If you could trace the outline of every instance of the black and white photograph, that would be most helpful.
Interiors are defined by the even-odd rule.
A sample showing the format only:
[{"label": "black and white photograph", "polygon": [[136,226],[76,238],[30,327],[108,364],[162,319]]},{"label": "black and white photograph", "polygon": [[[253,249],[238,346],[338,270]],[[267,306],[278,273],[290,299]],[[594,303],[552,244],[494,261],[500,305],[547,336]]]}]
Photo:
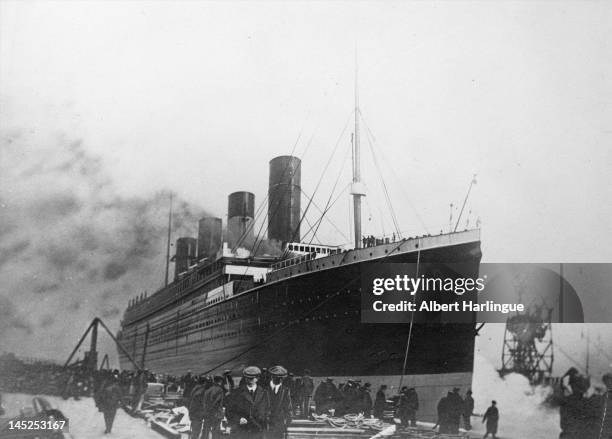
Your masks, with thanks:
[{"label": "black and white photograph", "polygon": [[408,1],[0,0],[0,438],[89,439],[474,439],[612,439],[612,1]]}]

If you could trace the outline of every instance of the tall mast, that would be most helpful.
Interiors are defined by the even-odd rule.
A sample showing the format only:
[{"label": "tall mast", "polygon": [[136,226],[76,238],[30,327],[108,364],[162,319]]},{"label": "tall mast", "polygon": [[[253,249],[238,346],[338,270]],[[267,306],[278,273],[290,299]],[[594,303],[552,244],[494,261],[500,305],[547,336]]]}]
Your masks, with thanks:
[{"label": "tall mast", "polygon": [[168,284],[169,273],[170,253],[171,230],[172,220],[172,193],[170,196],[170,206],[168,222],[167,246],[166,258],[165,277],[165,281],[164,285],[167,286]]},{"label": "tall mast", "polygon": [[362,235],[361,224],[361,197],[366,195],[361,182],[360,167],[360,147],[359,124],[359,107],[358,84],[357,50],[355,50],[355,110],[354,108],[355,115],[353,159],[353,181],[351,189],[351,193],[353,197],[354,225],[354,240],[355,248],[360,248]]}]

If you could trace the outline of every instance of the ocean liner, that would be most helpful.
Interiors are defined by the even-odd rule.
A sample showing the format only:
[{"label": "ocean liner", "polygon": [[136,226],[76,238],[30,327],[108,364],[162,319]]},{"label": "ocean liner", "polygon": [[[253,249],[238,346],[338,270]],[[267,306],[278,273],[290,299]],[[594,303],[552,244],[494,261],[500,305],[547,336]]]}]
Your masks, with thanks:
[{"label": "ocean liner", "polygon": [[361,199],[365,194],[360,180],[358,108],[353,146],[353,179],[354,247],[350,249],[300,242],[301,208],[301,159],[290,155],[277,157],[270,161],[267,240],[255,236],[255,196],[247,191],[229,194],[228,219],[225,232],[220,218],[201,218],[197,238],[178,238],[176,245],[174,280],[150,296],[131,300],[122,320],[118,338],[124,349],[119,351],[121,367],[133,368],[130,357],[143,366],[157,373],[182,374],[190,370],[194,373],[216,373],[228,368],[237,376],[247,364],[264,367],[280,363],[298,376],[308,368],[317,381],[331,376],[337,383],[352,377],[375,386],[385,383],[395,392],[400,384],[415,387],[419,394],[421,419],[434,421],[436,402],[452,388],[459,387],[464,391],[471,387],[475,336],[475,313],[464,323],[446,322],[439,318],[434,321],[409,324],[361,323],[361,273],[382,263],[393,262],[421,264],[453,276],[448,264],[461,263],[473,278],[477,278],[481,256],[479,229],[410,238],[363,240],[361,232]]}]

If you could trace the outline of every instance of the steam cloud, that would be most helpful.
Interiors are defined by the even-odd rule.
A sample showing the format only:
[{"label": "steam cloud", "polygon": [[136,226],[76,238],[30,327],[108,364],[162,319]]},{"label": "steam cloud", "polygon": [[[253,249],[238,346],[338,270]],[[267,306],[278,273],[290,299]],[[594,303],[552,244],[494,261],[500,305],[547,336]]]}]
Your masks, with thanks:
[{"label": "steam cloud", "polygon": [[[490,404],[492,400],[496,400],[500,414],[499,431],[500,437],[511,438],[555,439],[559,436],[560,430],[559,415],[558,410],[547,406],[545,401],[551,389],[547,387],[538,386],[534,388],[529,383],[527,378],[517,373],[506,375],[503,379],[499,377],[495,367],[482,355],[476,354],[475,359],[473,396],[475,400],[475,407],[474,412],[482,415]],[[472,423],[477,433],[481,434],[485,431],[480,420],[473,418]]]},{"label": "steam cloud", "polygon": [[[0,309],[0,351],[11,351],[24,355],[60,359],[65,359],[92,318],[99,315],[112,329],[118,328],[121,314],[129,299],[147,290],[151,294],[163,281],[169,191],[146,197],[121,197],[105,170],[101,160],[87,152],[82,141],[61,135],[43,139],[38,133],[3,129],[0,140]],[[173,236],[196,236],[197,220],[205,212],[182,201],[175,202]]]}]

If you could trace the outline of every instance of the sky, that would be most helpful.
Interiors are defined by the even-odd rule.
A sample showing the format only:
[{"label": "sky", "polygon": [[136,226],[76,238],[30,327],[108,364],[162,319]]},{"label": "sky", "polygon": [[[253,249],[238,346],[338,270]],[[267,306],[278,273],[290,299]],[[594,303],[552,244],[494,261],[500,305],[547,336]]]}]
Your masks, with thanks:
[{"label": "sky", "polygon": [[[96,314],[116,328],[129,297],[158,288],[163,280],[166,218],[170,192],[176,197],[173,236],[195,235],[197,219],[205,214],[225,217],[229,192],[248,189],[256,195],[256,206],[266,201],[269,159],[292,152],[302,157],[302,188],[322,209],[331,193],[338,198],[316,238],[339,246],[351,242],[348,183],[356,69],[359,89],[363,174],[368,193],[364,202],[364,233],[380,235],[394,232],[380,177],[384,180],[403,237],[445,231],[455,224],[474,173],[476,178],[458,227],[481,225],[483,262],[610,262],[612,258],[612,186],[610,182],[612,126],[612,4],[608,2],[464,2],[220,2],[2,1],[0,11],[0,349],[62,360]],[[306,217],[314,223],[319,214],[313,205]],[[498,341],[489,356],[497,358]]]}]

